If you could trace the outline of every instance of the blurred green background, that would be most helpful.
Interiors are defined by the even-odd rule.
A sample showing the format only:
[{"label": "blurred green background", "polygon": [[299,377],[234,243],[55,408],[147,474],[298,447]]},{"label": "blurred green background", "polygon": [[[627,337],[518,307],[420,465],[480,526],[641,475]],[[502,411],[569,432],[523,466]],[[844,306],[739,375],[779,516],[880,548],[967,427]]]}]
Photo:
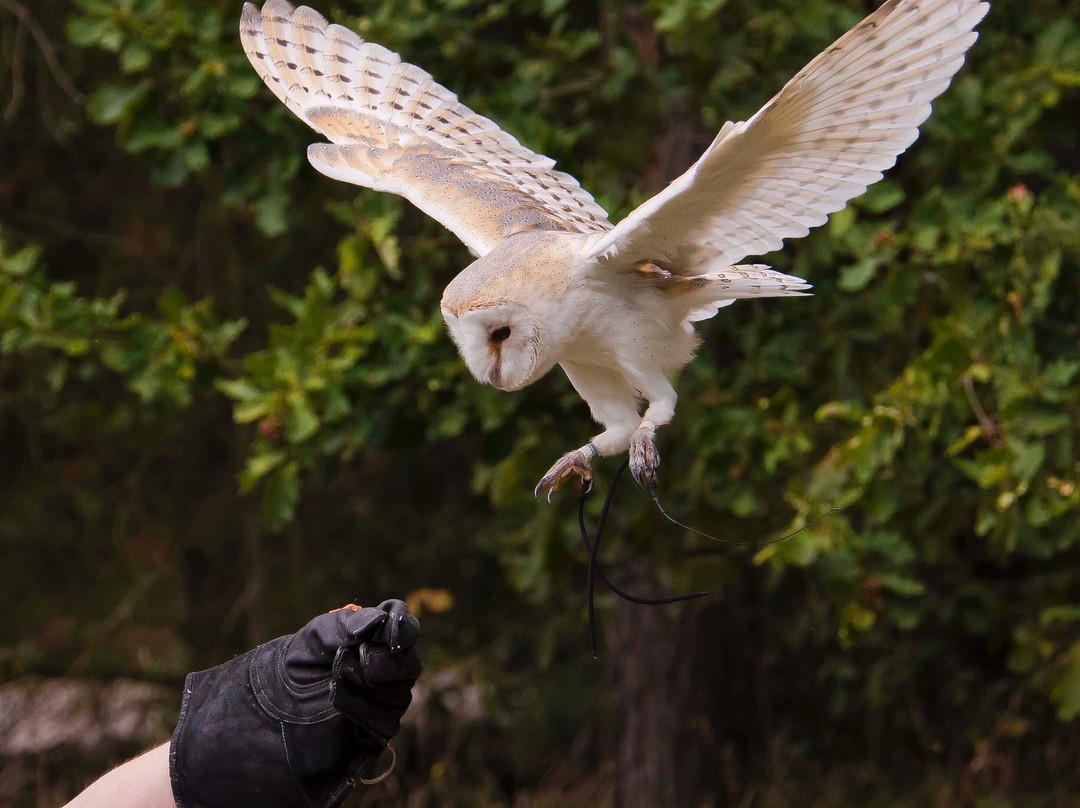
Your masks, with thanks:
[{"label": "blurred green background", "polygon": [[[504,394],[473,382],[444,332],[437,305],[443,285],[471,259],[456,239],[400,199],[331,182],[305,164],[304,147],[317,138],[259,83],[237,40],[240,0],[0,0],[0,753],[0,805],[56,806],[123,756],[167,735],[185,671],[210,666],[344,602],[408,596],[422,617],[426,671],[393,783],[357,795],[351,804],[378,806],[981,806],[1077,806],[1080,787],[1080,1],[998,0],[981,27],[982,36],[913,147],[883,181],[820,229],[767,261],[815,283],[814,298],[740,302],[703,325],[704,346],[680,378],[677,420],[661,432],[662,489],[672,513],[738,542],[774,538],[836,505],[844,510],[784,543],[757,550],[717,546],[664,522],[632,484],[622,489],[610,527],[609,571],[636,591],[708,588],[710,599],[652,611],[599,595],[601,657],[587,651],[583,562],[571,493],[540,504],[531,489],[550,462],[594,432],[587,410],[558,371],[520,393]],[[474,108],[574,174],[617,219],[684,170],[726,120],[747,118],[808,60],[877,5],[853,0],[506,0],[323,0],[317,10],[423,66]],[[158,711],[138,732],[120,720],[121,684]],[[601,463],[602,486],[617,463]]]}]

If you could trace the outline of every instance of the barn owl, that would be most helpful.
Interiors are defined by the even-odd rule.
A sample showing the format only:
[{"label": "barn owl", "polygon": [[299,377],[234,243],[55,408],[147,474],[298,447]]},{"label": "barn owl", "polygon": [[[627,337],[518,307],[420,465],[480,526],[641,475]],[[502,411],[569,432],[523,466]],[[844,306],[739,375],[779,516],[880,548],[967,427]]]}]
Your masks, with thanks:
[{"label": "barn owl", "polygon": [[672,183],[613,226],[604,209],[570,176],[461,103],[427,73],[312,10],[270,0],[260,9],[246,4],[240,25],[244,50],[263,81],[291,111],[330,142],[309,146],[308,160],[327,177],[403,196],[456,234],[477,258],[445,287],[440,312],[465,363],[477,380],[505,391],[519,390],[559,365],[603,429],[583,446],[563,455],[535,487],[548,496],[574,475],[588,481],[595,457],[627,453],[637,482],[654,488],[659,461],[655,430],[673,419],[677,395],[670,378],[691,359],[697,343],[693,326],[738,299],[805,295],[806,281],[740,260],[777,250],[787,238],[803,237],[876,181],[910,145],[977,37],[973,29],[989,9],[980,0],[889,0],[806,66],[752,118],[725,124],[702,156]]}]

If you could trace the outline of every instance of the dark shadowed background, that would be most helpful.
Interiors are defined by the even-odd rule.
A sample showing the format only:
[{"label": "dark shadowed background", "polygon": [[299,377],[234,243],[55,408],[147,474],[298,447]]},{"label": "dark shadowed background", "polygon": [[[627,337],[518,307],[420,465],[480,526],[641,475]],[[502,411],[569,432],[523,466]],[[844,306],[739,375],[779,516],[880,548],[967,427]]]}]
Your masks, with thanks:
[{"label": "dark shadowed background", "polygon": [[[104,769],[169,734],[185,671],[212,665],[342,603],[405,596],[421,615],[426,669],[392,782],[357,795],[351,805],[684,808],[703,806],[1075,806],[1080,798],[1080,60],[1080,1],[996,0],[970,58],[912,148],[882,183],[769,263],[814,282],[814,298],[740,302],[704,325],[700,355],[681,376],[679,416],[660,436],[667,507],[690,522],[739,542],[776,537],[836,505],[845,509],[789,541],[756,551],[716,545],[665,523],[631,484],[617,499],[607,552],[611,574],[638,592],[708,588],[708,600],[652,611],[600,596],[601,656],[587,652],[583,563],[571,494],[538,504],[531,487],[556,456],[594,432],[587,412],[559,371],[520,393],[502,394],[472,381],[444,332],[437,305],[443,285],[471,259],[457,240],[401,200],[325,180],[303,160],[313,135],[260,84],[237,41],[240,0],[0,0],[0,678],[0,806],[57,806]],[[801,66],[876,5],[854,0],[504,0],[319,0],[317,10],[402,53],[534,149],[555,157],[618,218],[688,166],[727,118],[747,118]]]}]

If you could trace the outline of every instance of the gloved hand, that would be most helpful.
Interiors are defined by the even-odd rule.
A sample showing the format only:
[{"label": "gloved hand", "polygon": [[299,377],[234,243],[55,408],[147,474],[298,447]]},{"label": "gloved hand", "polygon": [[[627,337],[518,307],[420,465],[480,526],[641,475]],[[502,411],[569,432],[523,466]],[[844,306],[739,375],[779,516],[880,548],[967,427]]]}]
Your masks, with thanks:
[{"label": "gloved hand", "polygon": [[180,716],[170,744],[170,774],[177,808],[234,808],[247,805],[263,808],[331,808],[340,804],[358,782],[370,782],[372,765],[397,732],[422,666],[414,646],[418,637],[419,623],[402,601],[390,600],[375,608],[347,607],[315,618],[297,633],[275,639],[218,667],[187,675]]}]

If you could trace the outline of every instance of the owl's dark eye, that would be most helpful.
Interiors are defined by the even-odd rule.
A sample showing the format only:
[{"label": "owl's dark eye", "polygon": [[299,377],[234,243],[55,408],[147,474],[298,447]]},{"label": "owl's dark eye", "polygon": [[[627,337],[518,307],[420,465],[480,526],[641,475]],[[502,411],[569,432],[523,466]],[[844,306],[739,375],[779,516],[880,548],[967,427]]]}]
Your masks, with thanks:
[{"label": "owl's dark eye", "polygon": [[511,335],[511,328],[508,326],[503,326],[492,331],[490,335],[491,341],[495,343],[500,343],[506,340]]}]

